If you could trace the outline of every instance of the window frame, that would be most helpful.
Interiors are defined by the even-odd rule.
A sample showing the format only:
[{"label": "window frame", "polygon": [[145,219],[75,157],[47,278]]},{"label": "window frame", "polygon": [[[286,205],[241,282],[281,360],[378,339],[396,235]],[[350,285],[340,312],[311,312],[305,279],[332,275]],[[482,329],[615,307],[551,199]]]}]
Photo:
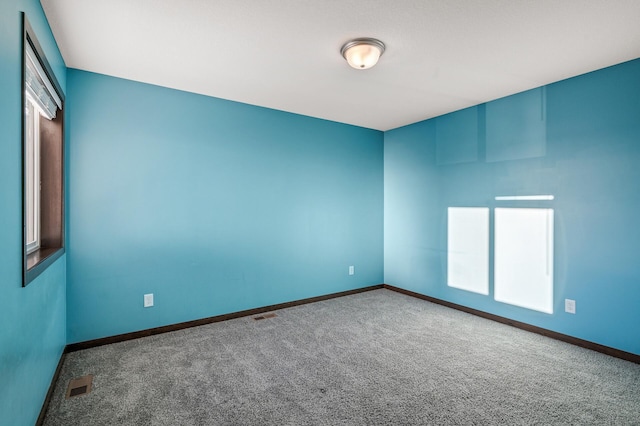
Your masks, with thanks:
[{"label": "window frame", "polygon": [[[65,219],[64,206],[65,202],[64,187],[65,174],[64,159],[64,93],[25,14],[22,12],[22,42],[21,107],[22,135],[22,168],[21,172],[22,190],[23,227],[22,228],[23,274],[22,286],[26,286],[65,253]],[[54,120],[39,119],[40,112],[38,106],[34,104],[34,110],[37,114],[38,128],[33,130],[38,142],[38,168],[37,188],[38,192],[36,220],[38,231],[37,247],[28,245],[27,238],[28,205],[27,158],[27,118],[25,114],[29,101],[26,91],[27,55],[29,45],[48,81],[63,105]]]},{"label": "window frame", "polygon": [[[40,140],[39,131],[40,127],[39,123],[41,114],[39,108],[29,95],[25,93],[25,115],[28,107],[31,114],[28,122],[25,118],[25,132],[25,176],[26,218],[26,250],[28,255],[40,248]],[[33,202],[33,218],[29,208],[29,201]],[[29,238],[29,227],[32,226],[33,238]],[[29,164],[30,160],[34,163],[30,166]]]}]

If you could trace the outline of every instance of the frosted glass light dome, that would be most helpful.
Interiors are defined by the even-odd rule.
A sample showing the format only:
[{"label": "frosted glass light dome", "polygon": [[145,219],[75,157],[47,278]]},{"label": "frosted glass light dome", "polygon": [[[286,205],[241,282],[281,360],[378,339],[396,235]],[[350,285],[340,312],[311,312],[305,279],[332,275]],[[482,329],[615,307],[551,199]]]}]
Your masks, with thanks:
[{"label": "frosted glass light dome", "polygon": [[371,38],[359,38],[350,41],[344,44],[341,49],[341,54],[347,61],[351,67],[362,70],[371,68],[377,63],[380,57],[385,52],[385,44],[378,40]]}]

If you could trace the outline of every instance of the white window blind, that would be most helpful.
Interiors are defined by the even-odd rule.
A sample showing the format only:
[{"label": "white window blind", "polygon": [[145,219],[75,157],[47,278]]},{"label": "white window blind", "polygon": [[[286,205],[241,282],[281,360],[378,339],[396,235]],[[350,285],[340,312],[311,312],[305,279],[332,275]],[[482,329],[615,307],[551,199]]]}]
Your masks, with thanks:
[{"label": "white window blind", "polygon": [[26,91],[38,106],[45,117],[50,120],[56,117],[57,110],[62,108],[62,101],[54,89],[31,46],[28,42],[25,48],[26,55],[25,86]]}]

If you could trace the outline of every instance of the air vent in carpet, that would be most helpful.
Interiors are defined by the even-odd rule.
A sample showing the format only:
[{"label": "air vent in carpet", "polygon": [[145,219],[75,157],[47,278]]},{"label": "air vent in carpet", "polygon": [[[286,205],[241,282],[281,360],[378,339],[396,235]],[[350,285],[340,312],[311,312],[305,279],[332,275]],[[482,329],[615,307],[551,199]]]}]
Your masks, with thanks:
[{"label": "air vent in carpet", "polygon": [[254,317],[252,318],[257,321],[257,320],[261,320],[266,319],[277,317],[278,316],[274,313],[268,313],[260,316]]},{"label": "air vent in carpet", "polygon": [[74,379],[72,379],[69,383],[66,394],[66,399],[73,397],[90,393],[92,388],[92,383],[93,375],[87,375]]}]

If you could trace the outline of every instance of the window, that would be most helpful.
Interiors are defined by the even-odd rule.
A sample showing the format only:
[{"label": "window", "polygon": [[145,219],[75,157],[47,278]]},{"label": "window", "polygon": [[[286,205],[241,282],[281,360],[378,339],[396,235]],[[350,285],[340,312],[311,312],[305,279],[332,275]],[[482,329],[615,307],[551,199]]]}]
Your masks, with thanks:
[{"label": "window", "polygon": [[40,208],[39,204],[40,198],[40,178],[39,131],[40,111],[29,94],[25,94],[26,98],[25,117],[25,171],[26,237],[26,245],[27,255],[40,248],[40,235],[39,231],[40,221]]},{"label": "window", "polygon": [[31,281],[64,253],[63,180],[63,106],[64,98],[59,85],[27,19],[23,14],[23,129],[23,199],[24,203],[23,228],[23,286]]}]

